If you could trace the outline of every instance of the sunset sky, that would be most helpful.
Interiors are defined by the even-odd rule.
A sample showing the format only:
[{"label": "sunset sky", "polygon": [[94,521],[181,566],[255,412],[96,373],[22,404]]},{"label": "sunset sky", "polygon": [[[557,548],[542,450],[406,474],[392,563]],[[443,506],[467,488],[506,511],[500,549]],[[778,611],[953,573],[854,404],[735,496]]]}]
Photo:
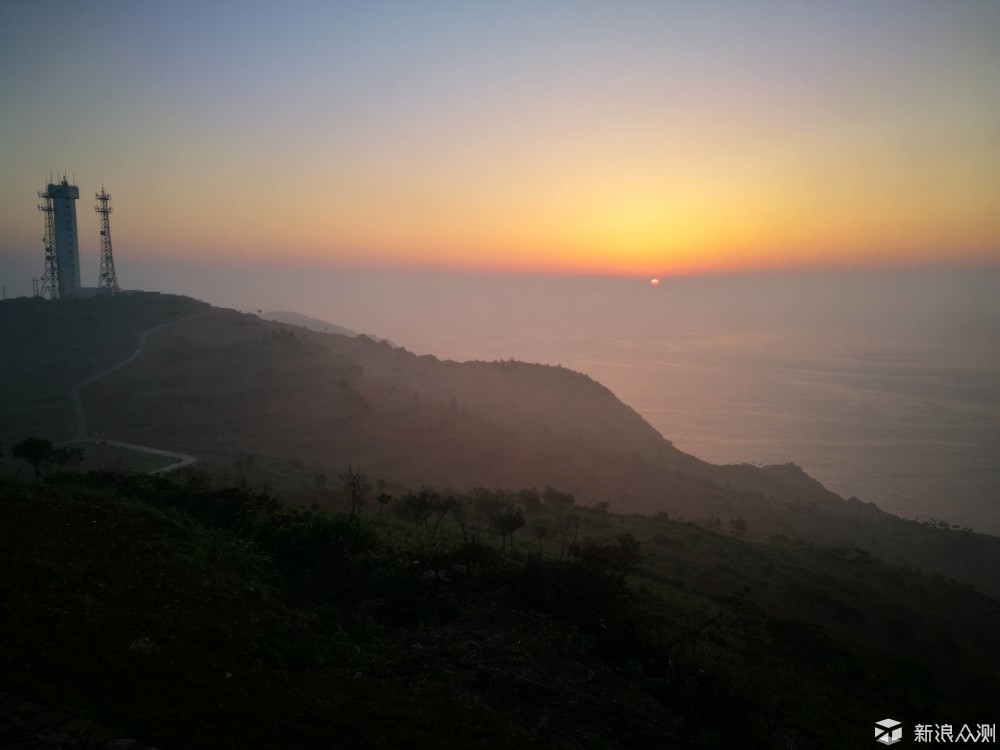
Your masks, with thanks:
[{"label": "sunset sky", "polygon": [[185,263],[261,263],[645,275],[781,267],[943,262],[1000,264],[1000,3],[988,1],[573,2],[28,2],[5,0],[0,21],[0,262],[42,270],[42,220],[34,205],[50,174],[65,173],[80,186],[80,241],[90,267],[96,267],[98,228],[90,197],[104,184],[112,197],[114,248],[134,259],[172,258]]}]

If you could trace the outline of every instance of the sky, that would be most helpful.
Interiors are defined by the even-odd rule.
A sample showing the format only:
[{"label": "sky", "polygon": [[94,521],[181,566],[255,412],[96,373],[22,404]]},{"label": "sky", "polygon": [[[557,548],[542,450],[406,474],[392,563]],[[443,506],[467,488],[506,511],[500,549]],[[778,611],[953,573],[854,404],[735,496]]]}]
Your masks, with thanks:
[{"label": "sky", "polygon": [[104,185],[112,197],[112,234],[117,262],[157,264],[442,270],[449,272],[632,275],[643,277],[769,269],[934,263],[1000,265],[1000,3],[986,0],[628,2],[438,0],[434,2],[46,2],[3,0],[0,28],[0,279],[21,294],[42,271],[42,222],[35,193],[63,172],[82,189],[78,210],[84,271],[97,271],[98,223],[88,198]]}]

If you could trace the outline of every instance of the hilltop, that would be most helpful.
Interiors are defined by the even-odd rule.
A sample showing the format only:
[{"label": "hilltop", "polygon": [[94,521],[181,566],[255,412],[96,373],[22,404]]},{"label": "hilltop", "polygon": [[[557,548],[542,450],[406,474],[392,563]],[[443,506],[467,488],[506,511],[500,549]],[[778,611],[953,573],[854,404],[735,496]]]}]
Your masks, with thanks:
[{"label": "hilltop", "polygon": [[340,334],[348,336],[354,336],[359,335],[355,331],[314,317],[291,311],[268,311],[259,313],[259,317],[265,320],[290,324],[316,331]]},{"label": "hilltop", "polygon": [[128,297],[51,303],[40,300],[14,300],[0,304],[1,345],[20,355],[7,359],[0,375],[16,387],[5,391],[3,443],[8,446],[29,430],[58,440],[74,436],[68,388],[128,357],[142,332],[156,326],[137,358],[80,389],[89,431],[103,437],[197,455],[216,475],[267,485],[293,502],[325,502],[327,481],[349,464],[360,466],[391,493],[429,484],[465,491],[477,487],[555,487],[587,505],[605,501],[619,513],[665,514],[718,530],[738,529],[750,539],[784,538],[859,549],[895,561],[971,582],[996,595],[1000,565],[1000,538],[901,520],[868,503],[838,497],[794,466],[714,466],[680,451],[605,387],[583,374],[562,368],[509,361],[462,363],[416,354],[366,336],[351,337],[289,325],[168,295],[137,295]]}]

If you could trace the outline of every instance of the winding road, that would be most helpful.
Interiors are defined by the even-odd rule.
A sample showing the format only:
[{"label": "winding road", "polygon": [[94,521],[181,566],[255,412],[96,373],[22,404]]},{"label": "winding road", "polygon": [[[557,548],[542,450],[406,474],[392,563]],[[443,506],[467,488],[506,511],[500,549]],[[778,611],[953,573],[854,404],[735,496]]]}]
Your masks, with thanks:
[{"label": "winding road", "polygon": [[192,465],[200,461],[196,456],[119,441],[92,438],[87,435],[87,417],[80,393],[82,388],[131,363],[143,352],[149,336],[159,330],[178,323],[202,316],[209,311],[205,310],[196,314],[157,325],[145,331],[140,335],[135,349],[127,358],[117,364],[78,383],[70,389],[70,395],[73,406],[76,425],[76,436],[71,442],[98,443],[155,455],[165,458],[174,459],[175,463],[153,470],[149,474],[160,474],[172,472]]}]

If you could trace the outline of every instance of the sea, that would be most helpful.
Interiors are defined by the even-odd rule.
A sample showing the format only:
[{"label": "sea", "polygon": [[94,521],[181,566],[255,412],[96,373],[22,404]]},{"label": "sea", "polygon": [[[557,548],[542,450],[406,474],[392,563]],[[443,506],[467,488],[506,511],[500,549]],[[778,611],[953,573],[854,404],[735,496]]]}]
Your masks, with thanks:
[{"label": "sea", "polygon": [[267,286],[256,283],[250,296],[232,272],[213,281],[203,273],[207,300],[231,297],[234,307],[294,310],[389,340],[414,352],[457,360],[518,360],[564,366],[596,378],[681,450],[713,463],[796,464],[843,498],[854,496],[903,517],[940,521],[1000,536],[1000,267],[939,267],[751,273],[707,276],[643,277],[552,276],[356,269],[303,273],[290,269],[271,269]]},{"label": "sea", "polygon": [[681,450],[713,463],[796,464],[843,497],[857,496],[901,517],[940,520],[1000,536],[1000,358],[985,358],[979,350],[938,342],[935,346],[918,337],[895,339],[890,347],[861,331],[850,335],[799,336],[773,330],[738,334],[707,328],[662,335],[580,335],[515,339],[493,342],[452,342],[456,359],[492,359],[510,355],[523,360],[556,363],[585,373],[606,385]]}]

